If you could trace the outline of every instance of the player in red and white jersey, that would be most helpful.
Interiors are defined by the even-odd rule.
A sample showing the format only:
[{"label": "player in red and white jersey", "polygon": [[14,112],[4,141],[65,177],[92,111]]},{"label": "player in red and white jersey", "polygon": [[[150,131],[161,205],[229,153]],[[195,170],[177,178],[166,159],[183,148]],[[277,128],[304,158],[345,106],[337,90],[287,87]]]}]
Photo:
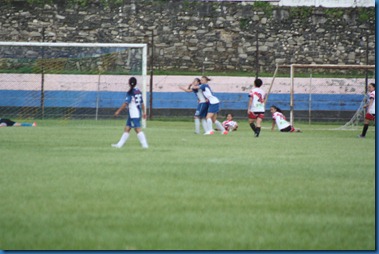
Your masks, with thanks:
[{"label": "player in red and white jersey", "polygon": [[226,120],[225,121],[224,120],[222,124],[226,131],[230,132],[232,131],[236,131],[238,128],[238,124],[237,122],[233,120],[233,115],[232,113],[228,113],[226,116]]},{"label": "player in red and white jersey", "polygon": [[290,124],[286,119],[281,110],[281,109],[273,105],[273,106],[270,107],[270,112],[272,113],[272,117],[273,121],[272,122],[272,126],[271,131],[275,131],[274,130],[276,124],[278,128],[281,132],[301,132],[301,130],[300,129],[296,129],[292,126]]},{"label": "player in red and white jersey", "polygon": [[369,103],[366,105],[364,106],[367,108],[367,112],[365,116],[364,124],[362,132],[358,137],[363,138],[365,138],[369,125],[370,121],[375,121],[375,83],[370,83],[368,86],[369,94],[368,92],[369,99]]},{"label": "player in red and white jersey", "polygon": [[248,118],[250,126],[254,132],[255,136],[255,137],[259,137],[260,132],[261,128],[261,123],[264,117],[265,109],[265,101],[266,95],[265,91],[260,88],[261,87],[263,83],[261,79],[256,79],[254,82],[254,86],[252,90],[250,91],[249,95],[250,99],[249,100],[247,114],[248,112]]}]

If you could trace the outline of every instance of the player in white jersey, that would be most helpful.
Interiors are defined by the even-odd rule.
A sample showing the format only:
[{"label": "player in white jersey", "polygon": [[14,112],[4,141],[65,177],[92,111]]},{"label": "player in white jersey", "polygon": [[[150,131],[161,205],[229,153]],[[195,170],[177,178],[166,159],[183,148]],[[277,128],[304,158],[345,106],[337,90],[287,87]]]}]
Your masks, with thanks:
[{"label": "player in white jersey", "polygon": [[281,109],[273,105],[273,106],[270,107],[270,112],[272,113],[272,117],[273,121],[272,122],[272,126],[271,131],[275,131],[274,130],[276,124],[278,128],[281,132],[301,132],[301,130],[300,129],[296,129],[292,126],[290,124],[286,119],[281,110]]},{"label": "player in white jersey", "polygon": [[129,137],[130,132],[132,128],[134,128],[138,138],[143,148],[148,148],[147,140],[142,130],[141,125],[141,118],[146,119],[145,108],[143,100],[141,91],[134,87],[137,85],[137,81],[135,77],[131,77],[129,80],[129,84],[130,88],[126,96],[125,101],[115,113],[116,118],[121,112],[123,110],[127,107],[129,114],[123,134],[117,144],[112,144],[112,147],[121,148],[125,143]]},{"label": "player in white jersey", "polygon": [[223,126],[228,132],[235,131],[238,129],[238,124],[237,122],[233,120],[233,115],[232,113],[228,113],[226,116],[226,120],[222,123]]},{"label": "player in white jersey", "polygon": [[370,121],[375,121],[375,83],[371,83],[368,85],[368,89],[369,93],[368,92],[369,99],[369,103],[366,105],[364,106],[368,109],[367,110],[365,117],[364,124],[362,132],[358,137],[363,138],[365,138],[369,125]]},{"label": "player in white jersey", "polygon": [[224,128],[221,123],[217,120],[217,116],[219,111],[219,103],[220,103],[219,99],[215,96],[214,96],[212,91],[208,83],[210,80],[208,77],[204,76],[200,79],[201,85],[199,86],[193,86],[196,88],[200,88],[200,90],[202,90],[205,97],[209,102],[209,106],[206,118],[207,124],[207,131],[203,134],[206,135],[214,135],[213,124],[214,123],[221,132],[221,134],[225,135],[229,133],[224,129]]},{"label": "player in white jersey", "polygon": [[195,132],[196,134],[200,134],[200,120],[201,122],[205,133],[207,131],[207,127],[206,118],[207,113],[209,104],[207,99],[205,97],[202,90],[198,88],[196,89],[195,90],[194,86],[199,86],[200,84],[200,80],[199,78],[195,78],[193,82],[187,87],[178,87],[182,90],[186,92],[192,92],[196,95],[198,102],[197,108],[195,112],[194,118],[195,126]]},{"label": "player in white jersey", "polygon": [[261,79],[256,79],[254,82],[254,86],[252,90],[250,91],[249,96],[248,111],[247,109],[249,124],[253,131],[254,131],[255,137],[259,137],[260,132],[261,128],[261,124],[264,118],[265,108],[265,99],[266,95],[265,91],[260,88],[261,87],[263,83]]}]

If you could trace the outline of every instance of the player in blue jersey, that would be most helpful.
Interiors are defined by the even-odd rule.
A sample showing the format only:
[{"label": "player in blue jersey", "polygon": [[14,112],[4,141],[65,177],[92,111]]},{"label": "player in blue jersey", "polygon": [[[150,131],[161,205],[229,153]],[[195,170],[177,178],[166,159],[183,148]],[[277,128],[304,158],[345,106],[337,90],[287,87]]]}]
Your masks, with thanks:
[{"label": "player in blue jersey", "polygon": [[15,127],[19,126],[26,127],[35,127],[37,126],[36,122],[32,123],[27,123],[23,122],[21,123],[12,121],[12,120],[4,118],[0,118],[0,127]]},{"label": "player in blue jersey", "polygon": [[220,103],[219,99],[215,96],[214,96],[212,91],[208,83],[210,80],[207,76],[203,76],[200,81],[201,82],[200,86],[194,86],[194,89],[195,88],[199,87],[201,91],[202,90],[205,97],[209,102],[209,106],[206,118],[207,124],[207,130],[204,135],[210,135],[214,134],[213,126],[213,122],[221,132],[221,134],[225,135],[228,134],[228,133],[222,125],[217,119],[217,117],[219,110],[219,103]]},{"label": "player in blue jersey", "polygon": [[195,132],[196,134],[200,134],[200,120],[201,122],[205,133],[207,131],[207,127],[206,118],[207,113],[209,104],[208,101],[203,94],[203,92],[200,88],[195,89],[194,86],[199,86],[200,84],[200,80],[199,78],[195,78],[191,84],[186,87],[182,86],[178,88],[186,92],[191,92],[195,93],[196,97],[197,97],[198,101],[197,109],[196,109],[194,117],[195,127]]},{"label": "player in blue jersey", "polygon": [[145,108],[143,100],[141,91],[134,87],[137,85],[137,81],[135,77],[131,77],[129,80],[129,84],[130,88],[127,93],[125,101],[115,113],[116,118],[121,112],[123,110],[128,106],[128,112],[129,114],[124,131],[118,143],[116,144],[112,144],[112,147],[121,148],[125,143],[129,137],[130,132],[132,128],[134,128],[138,138],[143,148],[148,148],[147,140],[141,127],[141,118],[146,119]]}]

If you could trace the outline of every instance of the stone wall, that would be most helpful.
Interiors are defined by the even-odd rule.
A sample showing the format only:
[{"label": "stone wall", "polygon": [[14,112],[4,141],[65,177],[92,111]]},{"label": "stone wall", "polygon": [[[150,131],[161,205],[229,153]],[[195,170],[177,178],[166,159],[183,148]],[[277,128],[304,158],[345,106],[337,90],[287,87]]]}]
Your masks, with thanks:
[{"label": "stone wall", "polygon": [[[374,8],[354,8],[332,9],[305,7],[298,7],[260,6],[244,3],[179,1],[155,0],[157,1],[125,0],[122,6],[102,6],[97,2],[86,7],[76,6],[67,6],[64,1],[55,1],[55,4],[40,6],[30,6],[23,1],[18,0],[8,4],[0,3],[0,35],[2,41],[35,41],[121,43],[148,43],[151,49],[153,33],[154,57],[153,63],[155,70],[223,71],[273,72],[276,64],[302,63],[307,64],[365,64],[368,57],[368,64],[375,64],[375,15],[366,15],[375,12]],[[366,56],[367,45],[369,50]]]}]

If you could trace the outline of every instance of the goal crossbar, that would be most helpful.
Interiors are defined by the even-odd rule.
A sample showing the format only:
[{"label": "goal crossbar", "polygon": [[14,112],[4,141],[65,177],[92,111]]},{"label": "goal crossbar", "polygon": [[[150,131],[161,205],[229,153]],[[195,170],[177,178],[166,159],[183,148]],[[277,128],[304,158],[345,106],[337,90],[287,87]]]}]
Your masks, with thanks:
[{"label": "goal crossbar", "polygon": [[[276,68],[273,80],[274,81],[276,74],[277,70],[280,68],[290,68],[290,79],[291,83],[290,96],[290,122],[293,127],[294,121],[294,81],[295,69],[298,68],[305,68],[317,69],[315,68],[322,69],[352,69],[371,70],[375,70],[375,65],[349,65],[327,64],[292,64],[290,65],[276,65]],[[273,84],[271,84],[270,90],[271,88]]]}]

